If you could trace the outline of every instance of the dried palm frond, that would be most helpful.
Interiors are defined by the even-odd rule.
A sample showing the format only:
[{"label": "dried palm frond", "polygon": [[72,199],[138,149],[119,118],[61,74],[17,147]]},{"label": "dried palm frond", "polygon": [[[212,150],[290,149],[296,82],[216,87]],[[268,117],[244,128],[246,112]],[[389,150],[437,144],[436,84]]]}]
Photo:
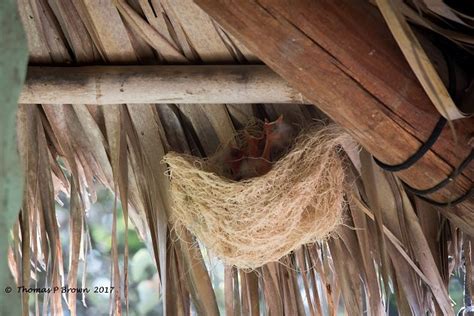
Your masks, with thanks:
[{"label": "dried palm frond", "polygon": [[[78,104],[68,105],[29,105],[20,106],[17,121],[20,154],[25,173],[25,194],[20,217],[13,231],[13,241],[9,260],[19,285],[37,284],[51,286],[73,285],[88,250],[86,211],[95,200],[95,183],[99,182],[115,192],[130,220],[154,257],[159,277],[164,313],[172,315],[189,314],[193,308],[201,315],[219,315],[219,309],[203,253],[194,236],[181,225],[171,230],[168,220],[171,211],[168,193],[170,184],[160,161],[170,150],[199,157],[210,156],[253,117],[276,119],[281,113],[293,123],[304,127],[319,115],[314,107],[294,105],[158,105],[148,104],[100,106]],[[279,260],[249,272],[226,266],[224,288],[226,311],[229,315],[256,314],[265,310],[273,315],[322,314],[335,315],[342,307],[349,315],[359,315],[367,310],[371,314],[384,314],[395,294],[400,314],[434,311],[453,315],[447,289],[452,272],[469,262],[472,243],[431,205],[410,196],[393,176],[380,170],[369,155],[347,150],[355,165],[351,174],[354,186],[347,212],[345,225],[338,227],[338,238],[304,245]],[[18,0],[19,10],[29,39],[31,64],[46,64],[228,62],[256,61],[256,57],[231,37],[190,0],[108,1]],[[70,196],[70,263],[65,263],[57,222],[54,203],[59,190]],[[74,316],[77,297],[54,295],[35,296],[38,309],[60,315],[66,306]],[[127,256],[127,249],[118,249],[114,233],[113,262],[113,284],[126,290],[127,262],[121,268],[119,256]],[[114,313],[126,312],[127,306],[121,303],[121,292],[117,291],[113,299]],[[37,278],[39,271],[47,273],[46,283]],[[472,279],[472,270],[466,269],[468,281]]]},{"label": "dried palm frond", "polygon": [[437,33],[446,38],[456,43],[470,51],[474,42],[474,37],[465,32],[458,32],[454,31],[455,28],[443,28],[437,23],[433,21],[429,18],[435,16],[439,19],[448,20],[447,25],[454,24],[459,24],[467,26],[448,6],[441,1],[424,1],[420,0],[414,1],[414,8],[405,3],[403,0],[376,0],[377,5],[400,48],[415,74],[432,102],[441,115],[450,120],[460,119],[469,115],[461,111],[454,102],[448,90],[443,83],[441,76],[436,70],[433,61],[431,60],[414,32],[408,22],[410,21]]}]

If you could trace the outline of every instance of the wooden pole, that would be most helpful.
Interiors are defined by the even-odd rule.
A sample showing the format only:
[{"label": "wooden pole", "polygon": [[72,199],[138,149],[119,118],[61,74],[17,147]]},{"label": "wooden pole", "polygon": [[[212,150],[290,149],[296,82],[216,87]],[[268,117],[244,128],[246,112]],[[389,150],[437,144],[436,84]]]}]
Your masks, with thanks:
[{"label": "wooden pole", "polygon": [[29,67],[26,82],[20,97],[20,103],[31,104],[96,104],[149,103],[290,103],[305,103],[301,94],[289,86],[286,81],[264,65],[225,65],[223,66],[101,66],[79,67]]},{"label": "wooden pole", "polygon": [[[439,118],[438,114],[405,60],[377,9],[364,0],[300,0],[296,1],[278,0],[243,1],[221,0],[194,0],[198,5],[276,72],[336,122],[343,126],[371,153],[380,160],[388,164],[399,164],[415,153],[431,133]],[[412,167],[396,174],[403,180],[413,187],[420,189],[430,188],[446,178],[471,152],[474,134],[474,118],[453,121],[457,140],[453,136],[453,131],[446,127],[435,145]],[[440,202],[450,201],[462,195],[472,188],[474,176],[474,167],[472,163],[450,185],[428,197]],[[442,212],[457,225],[474,236],[474,227],[468,223],[474,222],[474,201],[472,197],[456,207],[442,208]]]}]

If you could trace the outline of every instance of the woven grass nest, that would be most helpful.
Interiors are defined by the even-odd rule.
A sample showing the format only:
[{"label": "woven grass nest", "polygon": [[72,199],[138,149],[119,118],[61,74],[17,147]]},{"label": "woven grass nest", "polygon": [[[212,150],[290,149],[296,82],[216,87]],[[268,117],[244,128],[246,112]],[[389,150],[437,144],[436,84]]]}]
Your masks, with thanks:
[{"label": "woven grass nest", "polygon": [[[170,193],[172,204],[171,221],[185,226],[207,247],[209,251],[227,264],[242,268],[254,269],[267,263],[276,261],[304,244],[328,238],[342,222],[345,204],[346,178],[341,144],[347,143],[350,136],[337,126],[333,124],[306,129],[294,138],[293,145],[287,149],[285,154],[266,168],[264,163],[268,160],[262,159],[255,169],[260,169],[260,175],[238,180],[229,171],[225,166],[227,151],[222,149],[212,157],[206,159],[170,152],[164,158],[170,179]],[[252,137],[260,141],[265,137]]]}]

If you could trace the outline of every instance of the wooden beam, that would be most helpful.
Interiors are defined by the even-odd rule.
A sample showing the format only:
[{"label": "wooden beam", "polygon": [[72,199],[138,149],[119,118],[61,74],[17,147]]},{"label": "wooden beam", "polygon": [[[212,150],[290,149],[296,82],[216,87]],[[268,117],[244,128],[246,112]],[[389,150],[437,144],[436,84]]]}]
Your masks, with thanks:
[{"label": "wooden beam", "polygon": [[[366,149],[380,160],[389,164],[400,164],[413,154],[429,136],[439,118],[438,114],[405,60],[377,9],[364,0],[300,0],[296,1],[282,0],[239,1],[225,0],[194,0],[199,6],[276,72],[335,121],[345,127]],[[474,118],[453,121],[457,140],[453,136],[453,132],[446,127],[433,148],[410,169],[397,173],[400,178],[415,188],[424,189],[430,188],[446,178],[469,154],[472,149],[472,138],[474,134]],[[472,188],[474,176],[474,167],[472,163],[456,180],[443,189],[429,197],[440,202],[450,201],[462,195]],[[474,227],[468,224],[474,222],[474,200],[472,196],[456,208],[441,208],[444,214],[467,232],[474,235]]]},{"label": "wooden beam", "polygon": [[263,65],[225,65],[223,66],[101,66],[79,67],[29,67],[26,82],[20,97],[20,103],[31,104],[96,104],[149,103],[298,103],[305,103],[301,94],[292,88],[280,77],[267,67]]}]

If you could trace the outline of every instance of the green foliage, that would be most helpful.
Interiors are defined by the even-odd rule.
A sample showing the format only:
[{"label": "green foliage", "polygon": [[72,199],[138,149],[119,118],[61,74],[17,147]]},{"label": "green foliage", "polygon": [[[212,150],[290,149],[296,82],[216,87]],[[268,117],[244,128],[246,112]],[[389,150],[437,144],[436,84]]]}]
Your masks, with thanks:
[{"label": "green foliage", "polygon": [[[15,119],[18,99],[25,76],[28,57],[28,50],[25,35],[17,11],[15,0],[2,0],[0,4],[0,27],[2,34],[2,39],[0,43],[0,103],[1,107],[0,124],[0,231],[7,232],[12,226],[16,219],[20,208],[23,189],[20,164],[16,146],[16,138]],[[0,315],[18,315],[20,309],[19,296],[11,294],[5,294],[3,287],[8,285],[13,286],[14,284],[9,271],[7,257],[8,240],[6,236],[0,239],[0,284],[1,288],[0,301]]]},{"label": "green foliage", "polygon": [[[159,283],[155,263],[145,245],[139,238],[133,226],[129,224],[129,230],[126,232],[121,204],[117,204],[117,224],[118,246],[120,257],[120,266],[123,267],[123,252],[125,245],[125,232],[128,233],[129,259],[129,292],[130,312],[131,316],[157,315],[161,310],[161,299]],[[113,211],[115,196],[111,191],[97,184],[97,202],[91,205],[86,217],[87,224],[91,240],[92,249],[86,258],[87,262],[86,283],[79,286],[92,289],[96,286],[110,287],[111,250]],[[87,307],[78,302],[78,315],[107,315],[109,311],[109,294],[89,293],[85,299]],[[69,199],[64,196],[60,196],[64,206],[57,205],[57,214],[60,227],[62,245],[64,249],[68,249],[70,240],[68,223],[69,219]],[[84,266],[80,265],[80,276],[84,271]]]}]

